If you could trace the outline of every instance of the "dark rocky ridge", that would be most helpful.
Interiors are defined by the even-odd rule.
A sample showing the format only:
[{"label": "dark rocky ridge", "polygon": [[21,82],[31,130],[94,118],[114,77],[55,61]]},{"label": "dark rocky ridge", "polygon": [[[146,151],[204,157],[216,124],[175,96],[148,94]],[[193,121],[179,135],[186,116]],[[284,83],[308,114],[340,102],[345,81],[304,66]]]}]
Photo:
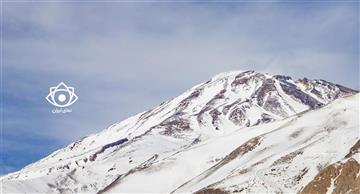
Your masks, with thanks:
[{"label": "dark rocky ridge", "polygon": [[[357,91],[335,84],[321,80],[310,80],[306,78],[297,80],[293,80],[290,76],[278,75],[271,76],[253,71],[247,71],[239,73],[232,78],[231,74],[213,78],[193,89],[193,91],[179,103],[174,114],[168,118],[155,128],[164,128],[163,134],[171,135],[175,132],[185,132],[191,130],[191,118],[195,116],[198,124],[205,126],[207,121],[203,120],[208,116],[211,120],[211,124],[217,131],[223,119],[227,119],[238,126],[247,127],[277,120],[272,114],[282,118],[298,113],[292,106],[291,103],[286,101],[281,94],[281,92],[286,94],[295,101],[311,109],[316,109],[326,104],[322,101],[330,101],[340,97],[356,93]],[[216,84],[221,85],[221,89],[216,93],[214,93],[212,98],[200,106],[200,111],[195,113],[194,115],[187,113],[190,106],[198,101],[206,91],[209,88]],[[260,107],[264,112],[259,113],[261,116],[254,121],[249,120],[247,112],[254,107]],[[254,91],[248,98],[240,98],[241,94],[248,89],[249,90],[254,89]],[[236,99],[229,100],[229,95],[233,95]],[[327,93],[319,91],[325,88]],[[302,86],[309,90],[300,89]],[[288,110],[294,111],[290,114]]]}]

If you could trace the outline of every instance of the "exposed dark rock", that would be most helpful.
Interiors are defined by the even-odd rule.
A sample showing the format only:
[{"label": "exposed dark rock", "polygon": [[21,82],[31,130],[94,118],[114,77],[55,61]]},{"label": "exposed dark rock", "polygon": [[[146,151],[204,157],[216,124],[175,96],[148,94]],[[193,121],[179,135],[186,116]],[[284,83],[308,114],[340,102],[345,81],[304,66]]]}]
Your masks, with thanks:
[{"label": "exposed dark rock", "polygon": [[264,113],[260,116],[262,117],[261,122],[262,123],[266,123],[270,122],[274,120],[271,116],[265,113]]},{"label": "exposed dark rock", "polygon": [[295,151],[290,153],[284,156],[283,156],[274,162],[272,165],[273,166],[284,164],[289,163],[287,164],[291,163],[294,158],[299,155],[303,154],[303,150],[297,150]]},{"label": "exposed dark rock", "polygon": [[254,73],[254,71],[253,70],[250,70],[242,72],[237,75],[236,75],[235,79],[241,78],[245,76],[246,75],[248,75]]},{"label": "exposed dark rock", "polygon": [[354,155],[355,154],[360,152],[360,140],[358,140],[351,148],[349,152],[345,157],[346,158],[348,158]]},{"label": "exposed dark rock", "polygon": [[305,175],[309,170],[308,168],[305,168],[301,170],[300,174],[297,175],[293,178],[294,184],[298,184],[300,180],[302,180]]},{"label": "exposed dark rock", "polygon": [[359,92],[359,91],[348,88],[337,84],[335,85],[338,87],[341,92],[348,94],[354,94]]},{"label": "exposed dark rock", "polygon": [[214,96],[211,100],[206,103],[207,106],[209,106],[213,105],[216,101],[220,99],[224,99],[225,97],[225,95],[224,95],[226,91],[226,89],[224,89],[222,90]]},{"label": "exposed dark rock", "polygon": [[216,109],[214,109],[208,113],[211,115],[212,119],[212,124],[215,126],[217,126],[217,122],[219,122],[219,117],[221,114],[221,112]]},{"label": "exposed dark rock", "polygon": [[266,79],[265,75],[260,73],[256,73],[253,77],[258,79],[256,80],[265,80]]},{"label": "exposed dark rock", "polygon": [[281,102],[280,104],[279,100],[277,96],[269,96],[265,102],[265,104],[263,106],[264,109],[277,115],[279,115],[283,117],[287,116],[282,107],[281,106]]},{"label": "exposed dark rock", "polygon": [[191,130],[190,125],[188,121],[182,118],[178,117],[170,117],[170,118],[151,128],[161,128],[165,129],[159,134],[166,135],[172,135],[176,133],[179,133],[189,131]]},{"label": "exposed dark rock", "polygon": [[316,90],[318,89],[313,88],[310,92],[316,95],[318,98],[323,99],[324,99],[320,92],[321,91]]},{"label": "exposed dark rock", "polygon": [[195,192],[194,194],[228,194],[230,193],[223,190],[216,188],[205,188],[200,190]]},{"label": "exposed dark rock", "polygon": [[225,98],[225,94],[226,90],[224,89],[222,90],[218,93],[210,100],[206,103],[206,105],[199,111],[200,112],[196,114],[197,120],[199,123],[203,123],[202,120],[204,114],[208,111],[212,110],[213,108],[212,106],[214,105],[216,101],[221,99]]},{"label": "exposed dark rock", "polygon": [[274,77],[274,78],[280,81],[284,81],[291,80],[293,79],[289,76],[281,75],[276,75],[272,77]]},{"label": "exposed dark rock", "polygon": [[274,84],[276,82],[272,79],[266,79],[252,97],[257,99],[257,104],[262,107],[266,110],[275,114],[282,116],[286,116],[286,114],[283,110],[279,101],[279,95]]},{"label": "exposed dark rock", "polygon": [[139,120],[143,120],[149,118],[152,114],[150,113],[154,110],[153,109],[149,109],[151,110],[148,110],[142,114],[140,115]]},{"label": "exposed dark rock", "polygon": [[264,80],[265,78],[265,76],[263,74],[259,73],[254,74],[256,75],[246,76],[248,75],[256,73],[254,71],[246,71],[248,72],[243,72],[237,75],[234,80],[231,84],[232,87],[236,87],[236,86],[245,84],[248,85],[251,80]]},{"label": "exposed dark rock", "polygon": [[237,104],[239,104],[241,101],[241,99],[238,100],[230,104],[223,107],[222,113],[225,115],[228,113],[229,109]]},{"label": "exposed dark rock", "polygon": [[187,109],[187,107],[193,99],[195,99],[199,97],[201,93],[201,90],[199,89],[197,90],[196,90],[193,92],[187,97],[180,102],[178,108],[177,106],[176,111],[181,111],[185,109],[186,107]]},{"label": "exposed dark rock", "polygon": [[198,123],[202,124],[203,123],[202,118],[203,120],[203,114],[208,111],[212,109],[211,108],[210,106],[206,106],[200,111],[198,111],[200,112],[196,114],[196,118],[198,122]]},{"label": "exposed dark rock", "polygon": [[306,94],[296,87],[295,85],[287,83],[288,84],[280,83],[280,85],[285,93],[292,96],[297,99],[301,101],[302,103],[307,105],[311,108],[313,109],[321,107],[323,104],[307,94]]},{"label": "exposed dark rock", "polygon": [[253,125],[258,125],[264,123],[268,123],[273,121],[276,120],[269,115],[265,113],[264,112],[261,116],[261,119],[257,119],[259,120]]},{"label": "exposed dark rock", "polygon": [[76,141],[69,146],[70,151],[71,150],[79,145],[87,136],[86,136],[82,138],[81,139]]},{"label": "exposed dark rock", "polygon": [[99,150],[89,157],[90,162],[91,161],[94,161],[96,159],[97,155],[102,153],[107,149],[111,147],[117,146],[122,144],[128,141],[128,139],[126,138],[121,139],[119,140],[105,145]]},{"label": "exposed dark rock", "polygon": [[115,168],[113,167],[109,169],[108,168],[108,172],[115,170]]},{"label": "exposed dark rock", "polygon": [[232,85],[233,87],[238,85],[247,84],[249,82],[250,78],[246,77],[242,78],[237,78],[231,83],[231,87]]},{"label": "exposed dark rock", "polygon": [[275,83],[274,80],[270,79],[265,79],[263,83],[255,93],[255,97],[257,98],[259,107],[260,106],[263,106],[265,102],[265,95],[273,91],[276,91],[276,88],[274,84]]},{"label": "exposed dark rock", "polygon": [[258,146],[262,143],[261,142],[262,136],[257,136],[259,137],[255,137],[249,140],[234,150],[228,155],[220,162],[219,163],[222,167],[225,163],[226,164],[238,157],[242,156],[247,153],[253,150]]},{"label": "exposed dark rock", "polygon": [[339,162],[326,167],[317,174],[314,179],[307,184],[300,192],[300,194],[326,194],[328,189],[331,185],[331,181],[335,184],[332,193],[335,194],[345,193],[356,194],[360,193],[360,176],[357,176],[360,170],[360,165],[355,159],[351,158],[344,163]]},{"label": "exposed dark rock", "polygon": [[244,125],[249,126],[250,124],[248,121],[247,123],[248,119],[246,118],[245,111],[241,108],[237,108],[235,109],[231,112],[229,116],[229,120],[233,122],[233,123],[237,125],[244,126]]}]

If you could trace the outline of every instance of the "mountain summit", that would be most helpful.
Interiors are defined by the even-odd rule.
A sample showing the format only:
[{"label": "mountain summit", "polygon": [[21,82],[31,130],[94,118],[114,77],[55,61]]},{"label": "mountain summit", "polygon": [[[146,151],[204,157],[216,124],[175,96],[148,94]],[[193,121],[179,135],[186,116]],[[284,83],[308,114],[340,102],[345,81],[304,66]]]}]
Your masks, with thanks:
[{"label": "mountain summit", "polygon": [[[209,193],[250,193],[278,192],[287,193],[301,192],[308,193],[314,191],[314,187],[322,188],[325,192],[329,190],[350,191],[360,191],[359,164],[359,124],[357,116],[359,111],[357,105],[359,98],[358,92],[340,85],[321,80],[300,79],[295,81],[290,76],[264,74],[253,71],[233,71],[219,74],[207,81],[195,86],[174,99],[167,101],[152,109],[141,113],[115,124],[100,132],[81,139],[18,171],[1,177],[4,192],[59,193],[72,193],[87,192],[94,193],[113,192],[182,193],[186,192]],[[349,167],[357,172],[351,179],[344,173]]]}]

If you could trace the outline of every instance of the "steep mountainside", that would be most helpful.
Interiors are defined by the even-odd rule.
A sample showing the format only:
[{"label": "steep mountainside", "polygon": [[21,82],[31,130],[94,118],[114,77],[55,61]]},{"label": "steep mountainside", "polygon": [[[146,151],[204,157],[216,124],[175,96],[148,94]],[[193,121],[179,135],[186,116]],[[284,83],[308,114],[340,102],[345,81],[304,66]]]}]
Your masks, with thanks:
[{"label": "steep mountainside", "polygon": [[[287,76],[272,76],[251,71],[222,73],[151,110],[136,115],[113,125],[99,133],[90,135],[63,148],[17,172],[1,177],[4,192],[91,192],[159,192],[163,193],[192,192],[204,193],[215,192],[301,192],[312,191],[314,184],[318,185],[316,178],[322,173],[327,174],[328,183],[323,184],[326,191],[329,186],[336,190],[337,182],[341,182],[340,175],[335,181],[334,176],[340,174],[335,170],[345,168],[349,165],[358,172],[359,143],[358,100],[357,92],[348,88],[322,80],[311,80],[307,79],[295,80]],[[327,170],[332,164],[334,169],[333,175]],[[357,173],[353,182],[359,181]]]}]

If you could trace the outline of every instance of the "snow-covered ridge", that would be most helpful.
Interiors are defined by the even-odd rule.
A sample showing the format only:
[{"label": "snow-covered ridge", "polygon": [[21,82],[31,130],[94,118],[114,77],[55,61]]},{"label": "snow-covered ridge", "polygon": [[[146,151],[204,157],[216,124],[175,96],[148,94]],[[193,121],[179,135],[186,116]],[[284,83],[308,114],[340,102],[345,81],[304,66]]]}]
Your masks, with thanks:
[{"label": "snow-covered ridge", "polygon": [[[39,161],[28,166],[17,172],[1,177],[5,191],[14,192],[24,191],[39,192],[95,192],[111,190],[116,181],[125,177],[130,177],[148,168],[152,169],[153,164],[163,164],[157,167],[163,173],[163,167],[184,160],[187,169],[193,169],[192,173],[199,173],[217,162],[222,157],[220,153],[225,153],[240,143],[240,139],[249,140],[257,135],[269,132],[287,122],[293,126],[298,127],[301,123],[291,123],[291,119],[297,118],[300,113],[307,115],[312,113],[306,111],[316,109],[327,109],[326,105],[336,99],[352,95],[358,92],[348,88],[322,80],[311,80],[307,79],[295,80],[287,76],[262,74],[252,71],[234,71],[216,75],[208,81],[195,86],[179,96],[152,109],[136,115],[113,125],[107,129],[79,140]],[[154,192],[169,192],[176,189],[172,186],[179,184],[173,182]],[[242,135],[222,141],[229,146],[217,148],[221,144],[213,143],[238,133],[240,130]],[[125,184],[121,191],[128,192],[143,192],[136,191],[137,185]],[[193,179],[189,174],[179,174],[177,180]],[[197,157],[198,164],[188,164],[187,159]],[[177,191],[197,191],[185,185]],[[141,183],[146,177],[130,179]],[[192,155],[190,150],[197,150],[199,146],[204,148]],[[171,172],[164,171],[163,177],[171,176]],[[215,162],[205,163],[211,156]],[[184,169],[180,164],[170,167]],[[178,158],[182,153],[186,154],[182,159]],[[328,116],[323,113],[319,118]],[[202,186],[197,186],[196,189],[202,189]],[[299,139],[298,143],[305,145]],[[258,141],[265,141],[261,137]],[[304,129],[311,126],[305,125]],[[202,145],[213,145],[208,147]],[[164,163],[159,161],[170,161]]]}]

